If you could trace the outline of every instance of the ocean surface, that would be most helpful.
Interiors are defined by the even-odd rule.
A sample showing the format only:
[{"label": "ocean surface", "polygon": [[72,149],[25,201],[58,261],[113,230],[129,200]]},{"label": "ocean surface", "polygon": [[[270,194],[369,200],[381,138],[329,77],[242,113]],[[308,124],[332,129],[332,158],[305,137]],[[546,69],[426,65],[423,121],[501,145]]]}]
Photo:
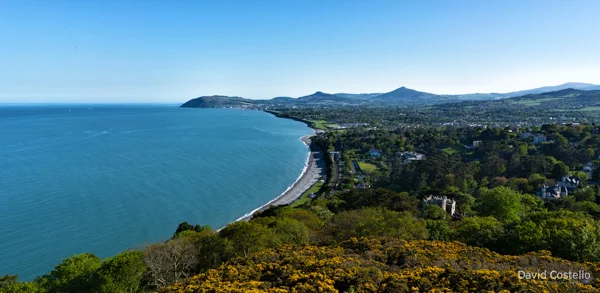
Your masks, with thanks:
[{"label": "ocean surface", "polygon": [[218,228],[265,204],[285,191],[297,179],[305,165],[309,149],[298,138],[313,132],[302,123],[278,118],[265,112],[228,109],[188,109],[159,105],[53,105],[49,106],[0,106],[0,274],[18,274],[21,280],[30,280],[49,271],[64,258],[87,251],[105,259],[125,249],[140,247],[170,238],[179,223],[185,221],[195,224],[206,224]]}]

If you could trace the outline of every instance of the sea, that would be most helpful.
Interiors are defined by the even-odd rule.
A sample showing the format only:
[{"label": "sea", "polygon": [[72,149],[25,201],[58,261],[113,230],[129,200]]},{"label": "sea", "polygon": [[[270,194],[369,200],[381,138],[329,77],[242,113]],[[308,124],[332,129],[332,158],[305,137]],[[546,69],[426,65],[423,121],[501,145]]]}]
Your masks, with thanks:
[{"label": "sea", "polygon": [[64,258],[81,253],[92,253],[104,259],[127,249],[136,249],[171,238],[179,223],[186,221],[192,224],[208,225],[217,229],[261,206],[278,196],[294,183],[307,163],[308,148],[299,137],[313,133],[305,124],[259,111],[232,109],[211,109],[181,108],[171,105],[0,105],[0,275],[18,274],[20,280],[28,281],[48,272]]}]

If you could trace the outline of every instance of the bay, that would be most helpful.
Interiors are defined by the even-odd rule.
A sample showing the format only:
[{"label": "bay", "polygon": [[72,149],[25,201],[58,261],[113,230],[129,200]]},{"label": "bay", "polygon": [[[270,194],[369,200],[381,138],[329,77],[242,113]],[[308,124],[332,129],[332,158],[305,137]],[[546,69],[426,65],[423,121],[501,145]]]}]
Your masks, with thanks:
[{"label": "bay", "polygon": [[312,132],[303,123],[279,118],[265,112],[230,109],[187,109],[164,105],[22,105],[18,106],[0,106],[0,274],[18,274],[21,280],[30,280],[49,271],[64,258],[74,254],[88,252],[104,258],[130,248],[136,248],[170,238],[180,222],[208,224],[217,229],[275,198],[297,179],[305,165],[308,149],[298,138]]}]

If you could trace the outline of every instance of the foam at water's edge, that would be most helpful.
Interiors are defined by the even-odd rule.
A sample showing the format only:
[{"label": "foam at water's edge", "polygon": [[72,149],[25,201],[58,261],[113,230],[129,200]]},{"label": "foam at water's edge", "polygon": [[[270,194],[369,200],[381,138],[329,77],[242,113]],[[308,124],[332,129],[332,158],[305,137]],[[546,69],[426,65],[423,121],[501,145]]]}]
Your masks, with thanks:
[{"label": "foam at water's edge", "polygon": [[[251,211],[240,217],[234,221],[231,222],[231,223],[240,221],[246,218],[251,216],[256,212],[268,206],[283,196],[295,185],[300,181],[307,171],[309,166],[310,158],[311,154],[310,147],[307,145],[309,149],[303,170],[299,176],[292,184],[287,187],[287,189],[278,196],[267,203]],[[304,136],[299,139],[304,142],[302,138],[314,135],[315,134],[311,134],[311,135]],[[217,230],[218,231],[219,231],[226,226],[226,225]]]}]

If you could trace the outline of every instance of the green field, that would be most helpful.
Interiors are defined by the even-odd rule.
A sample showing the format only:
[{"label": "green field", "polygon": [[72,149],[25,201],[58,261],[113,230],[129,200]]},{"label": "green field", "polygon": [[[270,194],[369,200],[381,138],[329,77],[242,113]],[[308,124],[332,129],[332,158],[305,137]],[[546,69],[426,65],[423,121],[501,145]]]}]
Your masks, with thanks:
[{"label": "green field", "polygon": [[326,127],[327,121],[323,120],[311,120],[309,121],[313,124],[314,128],[323,130],[327,130],[328,128]]},{"label": "green field", "polygon": [[327,130],[335,126],[338,126],[338,124],[332,123],[328,123],[327,121],[323,120],[310,120],[310,121],[313,125],[314,128],[322,130]]},{"label": "green field", "polygon": [[580,111],[600,111],[600,107],[596,106],[597,107],[585,107],[579,110]]},{"label": "green field", "polygon": [[375,171],[377,170],[377,166],[373,164],[364,162],[358,162],[358,164],[362,172],[363,172],[366,174],[371,174]]},{"label": "green field", "polygon": [[512,103],[528,106],[535,106],[539,105],[543,102],[551,101],[555,100],[559,100],[562,98],[544,98],[546,99],[527,100],[522,100],[514,102]]},{"label": "green field", "polygon": [[442,149],[442,151],[446,152],[449,155],[455,154],[457,151],[452,148],[448,148],[450,147]]},{"label": "green field", "polygon": [[311,199],[307,196],[313,193],[318,192],[323,185],[324,183],[319,180],[314,185],[301,195],[301,197],[299,198],[290,205],[292,207],[296,207],[300,206],[309,201]]}]

